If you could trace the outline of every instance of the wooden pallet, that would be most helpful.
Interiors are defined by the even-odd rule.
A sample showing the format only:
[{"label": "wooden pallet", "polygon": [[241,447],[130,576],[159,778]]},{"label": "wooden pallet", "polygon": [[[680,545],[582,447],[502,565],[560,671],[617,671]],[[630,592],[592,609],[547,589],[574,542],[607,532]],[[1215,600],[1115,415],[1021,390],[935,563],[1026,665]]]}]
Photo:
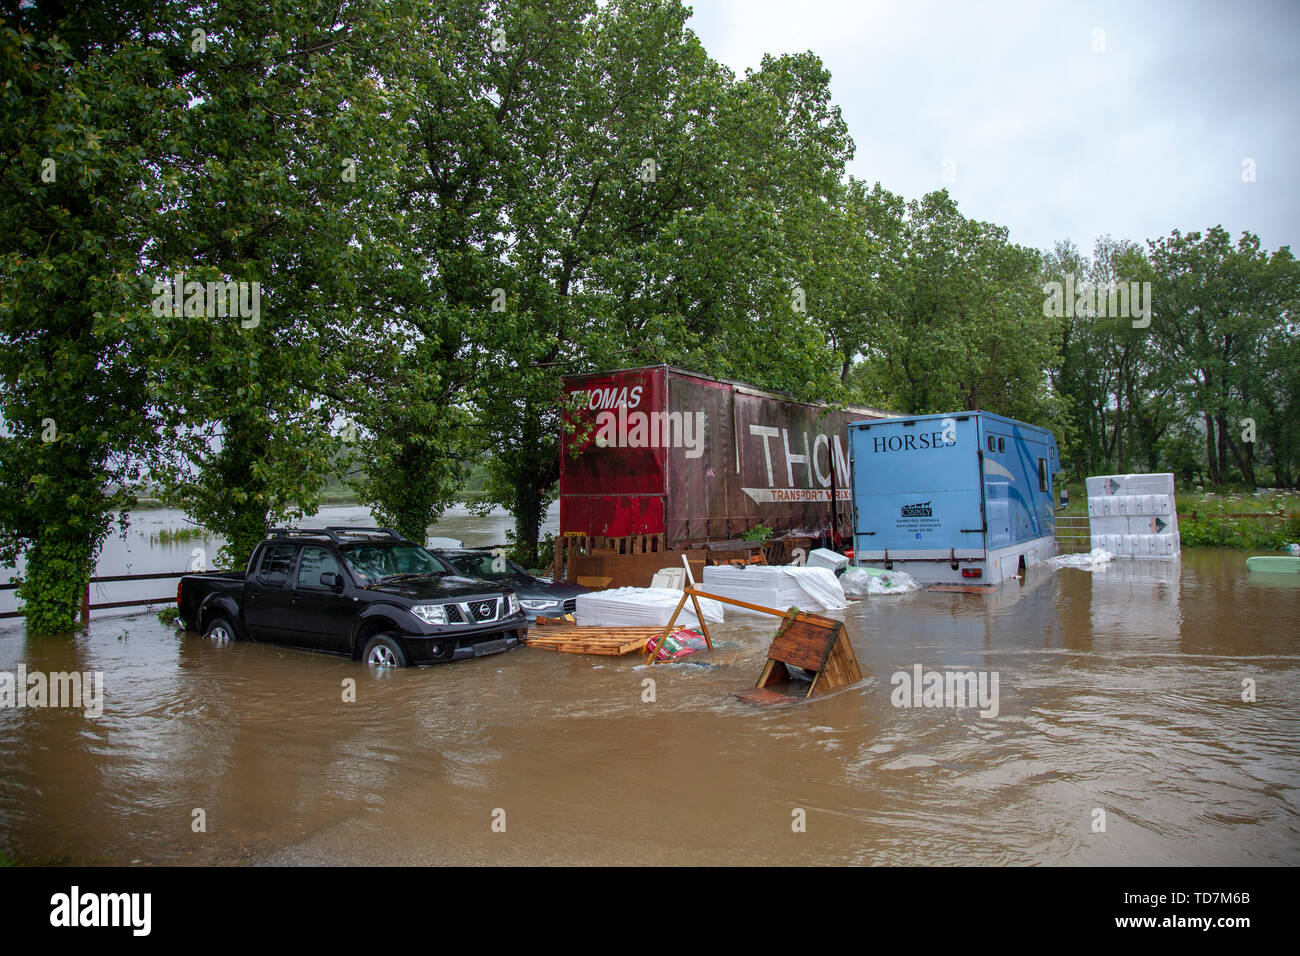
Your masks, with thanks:
[{"label": "wooden pallet", "polygon": [[541,627],[530,628],[524,642],[526,646],[569,653],[590,654],[616,656],[644,651],[647,640],[657,637],[663,633],[663,626],[649,626],[609,627],[547,624]]}]

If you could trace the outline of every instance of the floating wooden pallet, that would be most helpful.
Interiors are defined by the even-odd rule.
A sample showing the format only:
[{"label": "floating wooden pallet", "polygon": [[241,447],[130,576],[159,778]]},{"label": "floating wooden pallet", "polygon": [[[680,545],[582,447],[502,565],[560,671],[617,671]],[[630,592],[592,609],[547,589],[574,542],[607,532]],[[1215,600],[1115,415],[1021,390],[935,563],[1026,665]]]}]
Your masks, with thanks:
[{"label": "floating wooden pallet", "polygon": [[525,640],[526,646],[563,652],[615,656],[643,652],[647,641],[662,634],[663,628],[659,626],[639,626],[613,627],[562,625],[549,625],[531,628]]}]

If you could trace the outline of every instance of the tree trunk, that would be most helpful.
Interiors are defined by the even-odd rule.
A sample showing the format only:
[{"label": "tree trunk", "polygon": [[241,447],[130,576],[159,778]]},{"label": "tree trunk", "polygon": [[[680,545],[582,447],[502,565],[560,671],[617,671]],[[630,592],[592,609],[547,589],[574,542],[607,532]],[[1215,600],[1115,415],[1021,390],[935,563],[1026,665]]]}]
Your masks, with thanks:
[{"label": "tree trunk", "polygon": [[526,418],[520,442],[512,452],[518,459],[516,477],[511,483],[515,493],[511,509],[515,522],[514,550],[517,560],[531,568],[540,567],[547,558],[538,556],[540,528],[545,512],[545,504],[550,490],[558,478],[559,466],[558,451],[553,442],[544,441],[542,424],[531,406],[525,410]]},{"label": "tree trunk", "polygon": [[515,557],[529,569],[536,568],[542,563],[537,554],[542,514],[542,496],[536,487],[530,483],[517,488],[513,511],[515,519]]},{"label": "tree trunk", "polygon": [[1216,414],[1218,459],[1221,478],[1221,483],[1226,485],[1228,477],[1227,471],[1228,465],[1228,428],[1225,415],[1221,412]]},{"label": "tree trunk", "polygon": [[[1244,481],[1253,490],[1258,487],[1253,466],[1253,443],[1248,443],[1246,455],[1244,457],[1237,442],[1229,436],[1227,438],[1228,446],[1231,450],[1234,458],[1242,472]],[[1221,422],[1220,429],[1221,437],[1226,433],[1226,429]]]},{"label": "tree trunk", "polygon": [[1210,484],[1214,486],[1220,486],[1224,484],[1217,454],[1214,419],[1209,412],[1204,412],[1206,431],[1207,470]]},{"label": "tree trunk", "polygon": [[236,413],[224,422],[223,444],[218,469],[227,487],[245,492],[242,500],[227,499],[223,507],[214,508],[214,519],[209,528],[226,539],[222,563],[234,570],[244,569],[257,544],[265,538],[267,526],[266,482],[255,474],[254,466],[266,443],[267,424],[254,413]]},{"label": "tree trunk", "polygon": [[1117,403],[1114,424],[1114,430],[1116,438],[1117,456],[1116,454],[1117,469],[1118,473],[1128,473],[1127,460],[1124,441],[1124,406],[1121,394],[1118,390],[1116,396]]}]

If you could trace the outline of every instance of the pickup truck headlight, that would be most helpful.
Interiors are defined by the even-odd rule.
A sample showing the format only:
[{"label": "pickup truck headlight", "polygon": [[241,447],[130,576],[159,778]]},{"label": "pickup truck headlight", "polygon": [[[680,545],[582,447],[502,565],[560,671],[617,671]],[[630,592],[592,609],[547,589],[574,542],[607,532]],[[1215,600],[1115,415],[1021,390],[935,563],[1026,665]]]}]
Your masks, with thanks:
[{"label": "pickup truck headlight", "polygon": [[431,604],[412,606],[411,613],[425,623],[433,625],[447,625],[447,614],[445,605]]},{"label": "pickup truck headlight", "polygon": [[532,611],[539,611],[553,609],[557,607],[560,602],[556,600],[538,599],[523,599],[518,602],[524,609]]},{"label": "pickup truck headlight", "polygon": [[520,612],[520,601],[514,593],[507,594],[506,611],[506,616],[511,616]]}]

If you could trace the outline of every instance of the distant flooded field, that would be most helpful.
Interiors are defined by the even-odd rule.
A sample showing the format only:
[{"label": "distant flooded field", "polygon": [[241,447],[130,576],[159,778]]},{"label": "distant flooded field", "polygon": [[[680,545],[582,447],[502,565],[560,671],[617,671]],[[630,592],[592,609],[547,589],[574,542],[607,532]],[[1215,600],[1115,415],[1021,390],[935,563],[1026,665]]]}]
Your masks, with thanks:
[{"label": "distant flooded field", "polygon": [[[0,853],[19,862],[201,863],[1018,864],[1300,864],[1300,576],[1246,574],[1243,552],[1186,551],[1180,563],[1118,562],[1102,573],[1037,568],[993,594],[925,593],[868,599],[842,611],[865,681],[804,704],[765,708],[734,699],[757,679],[775,620],[729,613],[716,651],[679,664],[644,669],[639,657],[601,658],[528,649],[455,665],[387,672],[301,651],[241,643],[221,646],[159,624],[153,614],[99,618],[76,640],[27,640],[18,621],[0,626],[0,670],[103,672],[103,714],[97,719],[72,709],[0,709]],[[917,666],[998,676],[997,715],[971,708],[894,706],[894,677]],[[343,700],[348,679],[356,681],[356,702]]]}]

